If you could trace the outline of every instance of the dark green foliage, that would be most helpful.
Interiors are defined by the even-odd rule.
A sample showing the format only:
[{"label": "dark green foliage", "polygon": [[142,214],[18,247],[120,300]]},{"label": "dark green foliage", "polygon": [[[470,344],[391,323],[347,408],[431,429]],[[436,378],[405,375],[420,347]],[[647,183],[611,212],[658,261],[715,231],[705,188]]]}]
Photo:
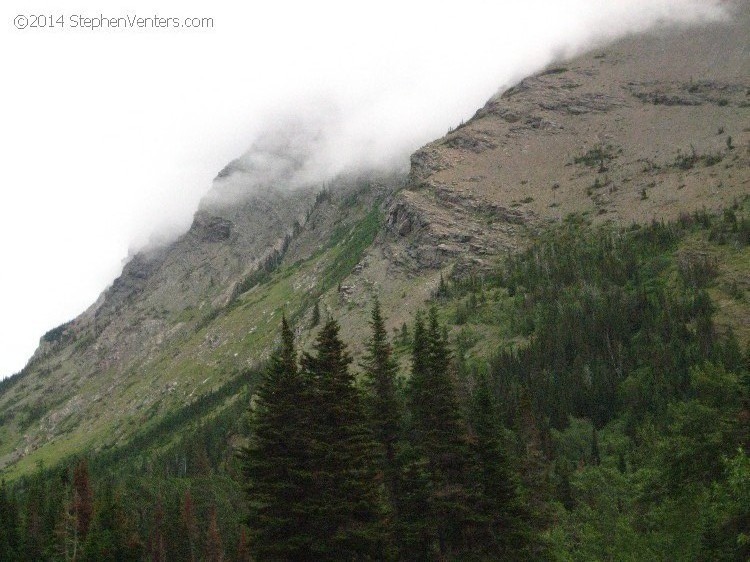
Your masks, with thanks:
[{"label": "dark green foliage", "polygon": [[399,337],[398,344],[404,347],[409,346],[411,342],[409,331],[406,323],[404,322],[401,327]]},{"label": "dark green foliage", "polygon": [[395,491],[399,468],[397,462],[397,448],[402,426],[402,405],[397,392],[397,365],[393,357],[378,299],[373,302],[371,321],[372,335],[367,345],[362,365],[368,392],[366,403],[368,416],[374,431],[374,436],[380,443],[385,454],[383,469],[387,486],[392,497]]},{"label": "dark green foliage", "polygon": [[444,332],[437,318],[437,309],[431,308],[426,327],[420,314],[415,321],[412,356],[412,375],[409,392],[409,400],[412,423],[410,440],[419,457],[424,460],[430,483],[430,498],[431,534],[437,537],[439,554],[445,556],[467,548],[479,523],[475,509],[475,483],[471,482],[469,476],[473,467],[473,460],[469,450],[466,429],[461,417],[455,389],[450,373],[450,354]]},{"label": "dark green foliage", "polygon": [[736,445],[741,442],[743,428],[738,422],[743,403],[747,398],[747,389],[743,388],[736,374],[727,372],[723,367],[708,363],[691,370],[689,399],[670,404],[666,416],[667,424],[665,438],[659,445],[655,464],[660,474],[654,485],[665,486],[676,492],[681,487],[695,483],[706,483],[719,480],[724,469],[723,460],[734,453]]},{"label": "dark green foliage", "polygon": [[479,538],[485,544],[484,549],[487,554],[496,556],[503,560],[525,560],[530,553],[531,531],[529,524],[529,514],[522,502],[518,474],[514,468],[509,451],[509,444],[504,437],[499,415],[488,377],[482,374],[478,380],[472,403],[472,427],[475,438],[474,447],[478,461],[477,479],[481,484],[481,493],[478,510],[483,522],[483,527],[480,531]]},{"label": "dark green foliage", "polygon": [[282,559],[301,560],[312,548],[311,542],[314,538],[311,533],[309,519],[310,508],[308,504],[313,481],[308,425],[311,408],[311,395],[308,381],[304,380],[298,371],[292,331],[284,317],[282,324],[280,348],[273,356],[258,389],[253,415],[251,444],[241,452],[250,512],[248,523],[251,530],[251,545],[260,559]]},{"label": "dark green foliage", "polygon": [[[341,249],[325,272],[321,281],[321,290],[326,290],[336,285],[359,263],[365,251],[373,242],[381,226],[381,212],[379,208],[375,207],[353,228],[351,232],[340,241]],[[338,235],[333,237],[338,239]]]},{"label": "dark green foliage", "polygon": [[63,341],[65,338],[65,333],[67,329],[71,326],[72,322],[67,322],[52,329],[47,332],[42,336],[42,340],[49,343],[55,343]]},{"label": "dark green foliage", "polygon": [[122,503],[122,492],[116,489],[111,481],[105,481],[102,486],[97,498],[94,520],[83,550],[83,560],[89,560],[93,562],[137,561],[141,559],[143,547],[137,535],[137,529]]},{"label": "dark green foliage", "polygon": [[14,562],[21,558],[21,537],[20,520],[17,504],[15,500],[9,493],[4,480],[0,485],[0,562]]},{"label": "dark green foliage", "polygon": [[[726,155],[725,153],[720,151],[715,153],[698,154],[694,146],[691,145],[691,152],[687,154],[679,152],[672,166],[682,170],[689,170],[696,166],[698,163],[702,163],[706,167],[714,166],[722,161]],[[731,141],[730,139],[727,145],[727,151],[732,150]]]},{"label": "dark green foliage", "polygon": [[731,457],[724,458],[724,469],[726,478],[717,483],[712,490],[710,510],[702,537],[700,560],[705,561],[723,560],[730,561],[744,561],[750,559],[750,499],[750,459],[744,449],[740,448]]},{"label": "dark green foliage", "polygon": [[280,249],[274,248],[270,254],[263,260],[257,269],[242,280],[234,289],[230,301],[235,304],[239,296],[256,286],[267,282],[272,278],[272,274],[279,268],[288,249],[294,237],[300,233],[299,224],[295,222],[293,233],[285,236]]},{"label": "dark green foliage", "polygon": [[425,561],[438,559],[437,538],[433,515],[431,475],[427,460],[419,456],[413,448],[406,448],[399,456],[398,462],[402,468],[395,492],[397,517],[394,532],[399,560],[410,561]]},{"label": "dark green foliage", "polygon": [[[609,230],[590,231],[578,224],[568,224],[540,241],[526,253],[510,260],[504,283],[518,290],[519,326],[531,337],[530,344],[514,353],[503,352],[496,357],[494,369],[528,387],[534,410],[548,414],[553,427],[564,427],[570,415],[592,418],[598,428],[608,422],[626,405],[636,417],[644,414],[643,408],[663,409],[670,396],[684,396],[687,389],[690,367],[713,346],[712,308],[707,294],[696,284],[667,286],[661,277],[671,264],[663,255],[674,248],[681,234],[674,226],[655,223],[651,227],[627,233]],[[660,373],[671,373],[667,380]]]},{"label": "dark green foliage", "polygon": [[607,171],[605,163],[614,159],[621,150],[617,151],[615,149],[612,145],[597,145],[581,156],[574,158],[574,163],[591,167],[598,166],[598,171],[601,173]]},{"label": "dark green foliage", "polygon": [[322,328],[313,347],[314,354],[304,353],[301,363],[304,376],[311,389],[311,408],[306,412],[309,462],[314,472],[314,481],[304,502],[307,515],[305,524],[310,530],[311,542],[308,557],[325,560],[378,559],[383,557],[385,546],[383,486],[377,472],[381,451],[368,426],[362,401],[349,368],[352,360],[339,336],[339,325],[332,318]]},{"label": "dark green foliage", "polygon": [[[712,293],[724,290],[717,281],[723,251],[746,251],[750,233],[745,200],[717,217],[704,211],[682,216],[677,222],[625,229],[594,229],[573,218],[544,234],[526,251],[509,258],[502,273],[444,279],[428,319],[419,313],[411,331],[404,323],[396,344],[396,358],[411,345],[412,375],[404,396],[377,302],[362,367],[366,394],[359,395],[336,321],[327,322],[299,369],[290,327],[283,321],[281,344],[261,378],[254,371],[235,375],[223,386],[153,423],[127,444],[92,453],[86,472],[77,458],[0,488],[0,560],[94,560],[218,560],[333,560],[372,559],[429,560],[746,560],[750,555],[750,461],[750,356],[730,330],[715,329]],[[341,248],[360,248],[378,230],[376,222],[340,231]],[[477,353],[488,322],[512,344],[497,349],[489,362]],[[243,433],[250,441],[238,460],[233,445]],[[697,252],[684,239],[702,238],[710,250]],[[340,258],[331,287],[352,263]],[[449,339],[439,317],[456,321]],[[251,413],[243,414],[255,392]]]}]

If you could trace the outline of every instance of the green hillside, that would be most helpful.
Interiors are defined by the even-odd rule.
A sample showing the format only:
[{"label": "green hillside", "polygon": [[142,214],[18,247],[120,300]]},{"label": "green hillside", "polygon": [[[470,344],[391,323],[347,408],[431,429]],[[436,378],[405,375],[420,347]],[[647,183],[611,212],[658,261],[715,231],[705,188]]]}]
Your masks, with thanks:
[{"label": "green hillside", "polygon": [[[446,272],[426,306],[434,308],[452,359],[447,365],[461,427],[473,448],[486,436],[503,445],[512,489],[528,508],[509,520],[521,537],[512,545],[483,534],[472,543],[449,541],[444,553],[451,559],[495,559],[499,555],[561,560],[639,559],[743,559],[747,554],[748,460],[748,342],[745,321],[750,316],[747,281],[750,276],[750,200],[716,215],[699,211],[678,221],[626,228],[591,226],[575,215],[542,233],[526,251],[506,259],[497,269],[456,277]],[[101,547],[103,524],[129,536],[117,545],[137,558],[155,553],[151,538],[158,531],[171,557],[182,548],[181,516],[187,496],[195,505],[195,549],[210,554],[212,517],[228,558],[235,559],[244,532],[253,552],[253,525],[246,529],[245,479],[236,452],[252,434],[251,403],[264,366],[239,370],[220,359],[277,337],[282,312],[296,325],[307,324],[316,293],[295,293],[289,284],[299,275],[314,270],[322,283],[337,284],[337,272],[353,266],[376,235],[379,219],[376,205],[305,263],[284,264],[283,259],[211,321],[241,335],[252,321],[252,337],[240,335],[215,360],[214,391],[160,416],[145,414],[136,438],[88,454],[66,457],[62,446],[32,475],[27,464],[18,464],[2,496],[11,506],[1,528],[17,527],[16,549],[41,548],[40,559],[55,559],[61,548],[59,530],[67,502],[77,488],[72,468],[86,457],[93,488],[93,525],[81,547],[92,560]],[[400,365],[395,386],[405,412],[399,446],[403,463],[421,454],[423,440],[411,441],[415,426],[411,359],[415,336],[413,320],[392,333],[394,355]],[[403,521],[387,518],[386,525],[423,525],[427,533],[442,526],[429,518]],[[488,420],[475,406],[480,399],[488,400],[496,414]],[[488,484],[481,479],[471,494],[490,495]],[[425,556],[439,556],[439,544],[427,542]],[[397,542],[386,551],[395,557],[404,544]],[[466,458],[482,463],[481,447]],[[459,533],[470,532],[466,522],[455,521]],[[38,527],[30,528],[31,518],[45,514]],[[117,524],[104,519],[117,509]],[[154,519],[154,510],[162,510],[163,524]],[[358,393],[369,389],[360,379]],[[203,340],[199,326],[194,341]]]}]

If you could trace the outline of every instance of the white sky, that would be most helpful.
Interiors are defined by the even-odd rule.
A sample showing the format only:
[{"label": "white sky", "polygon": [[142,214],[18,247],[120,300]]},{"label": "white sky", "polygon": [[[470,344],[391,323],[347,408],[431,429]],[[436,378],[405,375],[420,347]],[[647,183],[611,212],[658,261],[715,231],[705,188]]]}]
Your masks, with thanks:
[{"label": "white sky", "polygon": [[[291,108],[314,113],[320,105],[336,107],[335,139],[326,158],[339,164],[408,153],[466,119],[496,91],[553,60],[600,41],[668,22],[690,22],[719,16],[717,0],[553,0],[430,2],[283,1],[265,2],[101,2],[42,2],[5,0],[0,7],[0,210],[0,378],[19,371],[30,357],[43,333],[82,312],[118,274],[129,249],[144,243],[153,233],[186,229],[199,200],[218,171],[249,146],[258,127]],[[215,27],[202,30],[72,30],[71,16],[76,16],[211,17]],[[65,27],[16,30],[13,19],[18,15],[64,17]]]}]

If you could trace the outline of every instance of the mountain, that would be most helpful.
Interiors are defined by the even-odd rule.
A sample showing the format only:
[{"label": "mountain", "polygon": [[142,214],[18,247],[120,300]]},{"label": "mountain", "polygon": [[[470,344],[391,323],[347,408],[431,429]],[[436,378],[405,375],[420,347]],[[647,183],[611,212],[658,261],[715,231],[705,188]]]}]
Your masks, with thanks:
[{"label": "mountain", "polygon": [[[743,204],[750,190],[750,59],[748,51],[750,8],[743,2],[732,21],[638,35],[554,65],[494,96],[468,121],[412,154],[409,170],[353,170],[322,182],[307,182],[303,172],[312,155],[287,130],[268,135],[219,173],[187,232],[168,246],[143,249],[129,260],[122,273],[89,309],[72,321],[47,332],[25,370],[0,384],[0,468],[11,478],[30,471],[40,462],[50,465],[84,451],[116,451],[211,396],[211,410],[200,410],[198,417],[210,417],[238,400],[231,390],[243,373],[260,366],[275,344],[282,310],[292,322],[303,348],[312,342],[314,308],[337,318],[356,355],[367,334],[370,302],[378,296],[392,331],[410,321],[446,278],[463,278],[488,272],[535,240],[542,231],[573,216],[592,225],[611,223],[622,226],[672,219],[702,209],[712,212]],[[746,248],[735,255],[694,241],[680,252],[712,256],[719,268],[712,293],[719,309],[714,318],[720,329],[733,329],[743,347],[750,341],[750,309],[747,296],[750,264]],[[504,337],[480,322],[475,328],[484,341],[472,353],[485,354]]]}]

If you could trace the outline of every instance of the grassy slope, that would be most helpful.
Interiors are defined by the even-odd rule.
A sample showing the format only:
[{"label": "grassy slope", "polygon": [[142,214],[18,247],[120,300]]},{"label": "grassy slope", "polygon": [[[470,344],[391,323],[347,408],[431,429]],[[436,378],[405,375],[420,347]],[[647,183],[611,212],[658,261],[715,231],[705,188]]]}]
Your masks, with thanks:
[{"label": "grassy slope", "polygon": [[[315,299],[328,293],[336,293],[338,284],[349,274],[373,242],[382,222],[379,204],[372,208],[348,202],[345,218],[332,233],[328,242],[308,259],[294,263],[284,263],[261,282],[238,297],[227,307],[200,315],[193,311],[185,311],[171,320],[175,323],[190,322],[195,329],[174,342],[144,364],[131,367],[124,390],[109,395],[106,400],[98,397],[84,415],[73,408],[59,423],[60,433],[37,450],[30,451],[2,474],[10,479],[33,470],[40,463],[49,466],[87,449],[106,449],[126,442],[136,435],[143,435],[153,431],[167,418],[213,392],[218,392],[263,361],[274,342],[282,312],[298,323],[307,322]],[[28,412],[19,422],[0,425],[0,455],[12,451],[23,438],[24,430],[44,422],[43,415],[47,403],[41,401],[38,412]],[[76,390],[83,395],[102,397],[113,383],[114,373],[103,373],[94,379],[88,379]],[[338,299],[329,296],[328,301],[335,303]]]},{"label": "grassy slope", "polygon": [[[137,410],[117,426],[104,415],[96,425],[84,425],[17,462],[5,476],[11,478],[29,472],[41,461],[49,466],[89,447],[112,448],[111,459],[119,458],[117,450],[153,454],[167,448],[196,426],[227,415],[237,417],[248,402],[257,366],[274,343],[282,310],[300,327],[308,326],[312,304],[318,296],[333,315],[367,317],[368,300],[343,301],[337,291],[337,284],[345,280],[370,246],[380,225],[379,211],[360,208],[356,225],[335,231],[329,243],[306,261],[282,265],[262,283],[250,289],[178,347],[167,349],[151,366],[142,379],[149,384],[135,385],[121,400],[146,392],[151,388],[169,388],[170,381],[179,381],[178,386],[154,398],[150,405]],[[433,299],[459,353],[468,362],[483,362],[499,348],[524,345],[523,327],[518,325],[517,301],[490,275],[474,282],[482,284],[480,291],[465,284],[449,284],[448,295]],[[684,235],[675,250],[664,257],[663,280],[668,284],[677,279],[680,260],[686,255],[703,255],[716,264],[716,273],[708,288],[717,308],[715,320],[719,330],[733,329],[743,349],[750,344],[748,321],[750,317],[750,247],[721,242],[706,229],[695,228]],[[397,343],[396,350],[403,366],[408,365],[408,346]],[[400,296],[408,290],[421,294],[412,280],[401,284]],[[750,213],[750,201],[746,201],[737,215],[747,217]],[[309,339],[314,330],[301,329],[301,340]],[[107,403],[107,409],[122,407],[119,403]],[[117,448],[110,435],[120,435]],[[214,348],[205,344],[210,338],[217,343]],[[130,446],[121,447],[136,435]],[[394,303],[392,293],[385,300]]]}]

